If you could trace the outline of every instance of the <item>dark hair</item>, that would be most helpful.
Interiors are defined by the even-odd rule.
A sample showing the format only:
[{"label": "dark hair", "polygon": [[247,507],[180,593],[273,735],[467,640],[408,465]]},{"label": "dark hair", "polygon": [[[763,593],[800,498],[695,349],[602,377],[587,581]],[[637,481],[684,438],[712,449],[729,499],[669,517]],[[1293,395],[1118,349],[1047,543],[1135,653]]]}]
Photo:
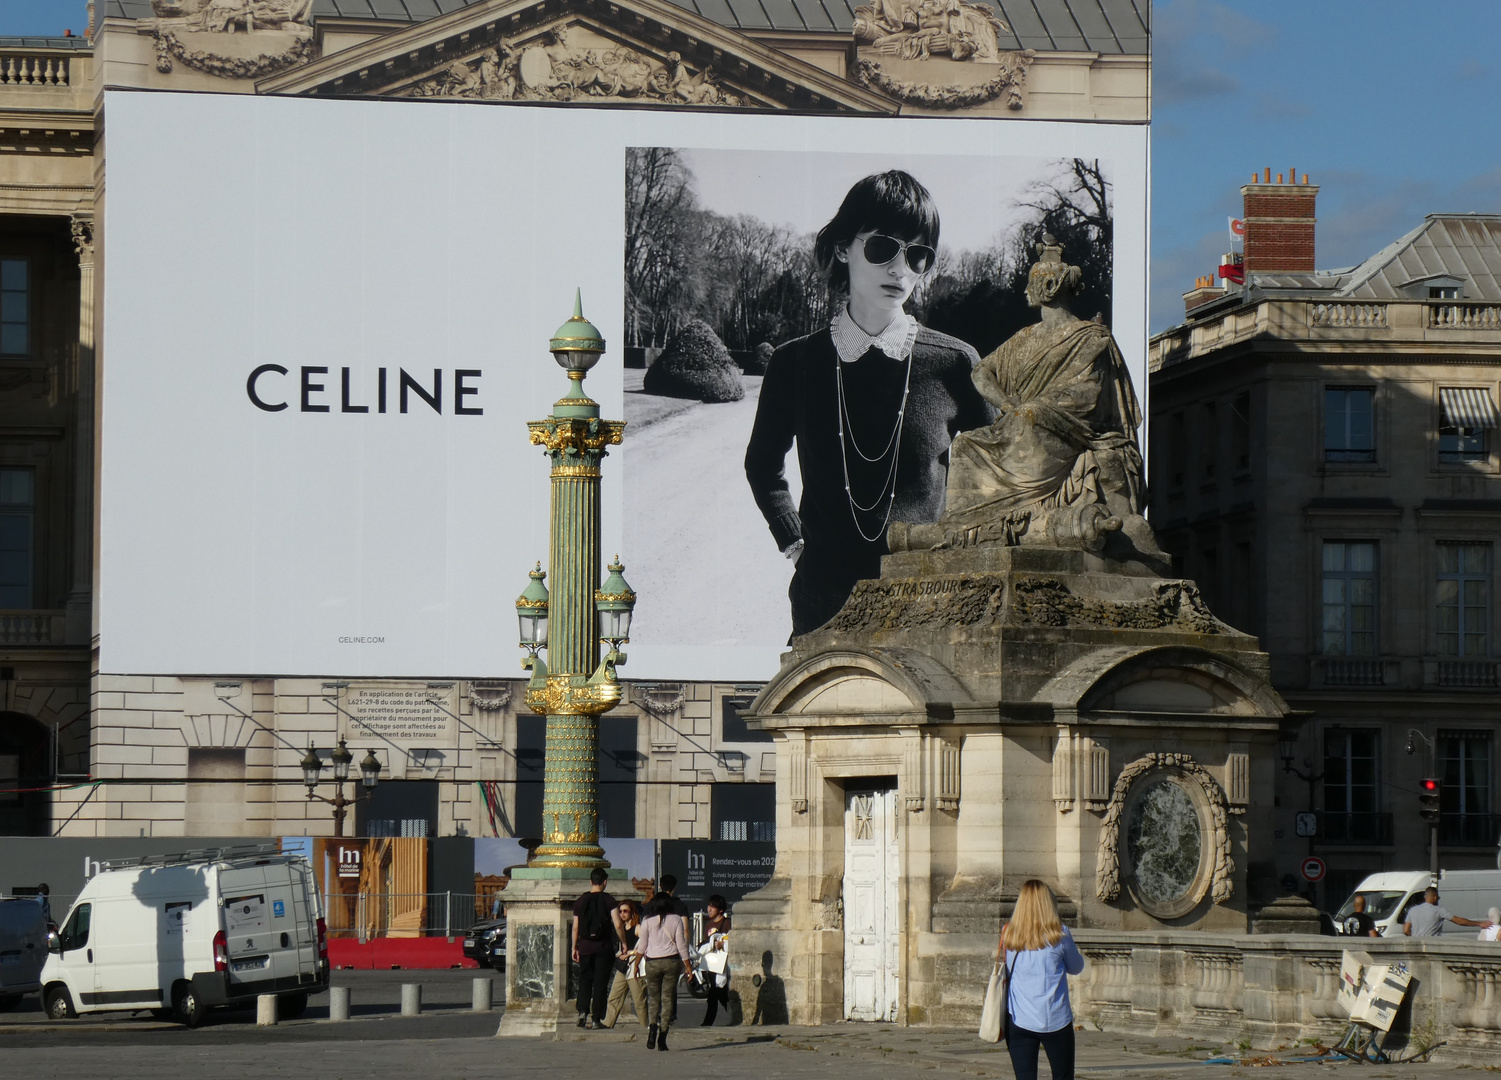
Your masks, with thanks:
[{"label": "dark hair", "polygon": [[661,876],[659,884],[661,892],[666,893],[671,893],[677,888],[677,880],[675,875],[669,873]]},{"label": "dark hair", "polygon": [[859,232],[872,229],[903,240],[920,242],[937,248],[940,224],[938,210],[928,190],[906,171],[892,170],[863,178],[849,190],[835,216],[818,232],[815,244],[815,257],[820,269],[827,274],[830,287],[838,292],[847,292],[849,283],[848,267],[836,258],[836,252],[847,247]]},{"label": "dark hair", "polygon": [[706,906],[711,905],[715,907],[722,913],[726,911],[728,906],[724,896],[716,893],[709,896],[706,902]]},{"label": "dark hair", "polygon": [[635,900],[627,899],[623,899],[617,904],[617,908],[626,908],[629,913],[629,919],[639,923],[641,916],[640,906]]},{"label": "dark hair", "polygon": [[660,917],[673,913],[673,898],[665,891],[659,891],[645,904],[644,917]]},{"label": "dark hair", "polygon": [[603,867],[595,867],[590,874],[590,880],[593,885],[602,885],[606,883],[608,879],[608,873]]}]

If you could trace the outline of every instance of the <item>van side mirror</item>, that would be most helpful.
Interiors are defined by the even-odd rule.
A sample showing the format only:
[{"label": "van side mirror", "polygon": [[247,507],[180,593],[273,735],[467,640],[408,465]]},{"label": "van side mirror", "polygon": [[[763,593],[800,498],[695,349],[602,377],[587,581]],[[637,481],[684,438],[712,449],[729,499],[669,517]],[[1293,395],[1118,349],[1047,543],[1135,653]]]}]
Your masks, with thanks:
[{"label": "van side mirror", "polygon": [[49,936],[48,941],[48,952],[63,955],[64,951],[60,935],[54,934]]}]

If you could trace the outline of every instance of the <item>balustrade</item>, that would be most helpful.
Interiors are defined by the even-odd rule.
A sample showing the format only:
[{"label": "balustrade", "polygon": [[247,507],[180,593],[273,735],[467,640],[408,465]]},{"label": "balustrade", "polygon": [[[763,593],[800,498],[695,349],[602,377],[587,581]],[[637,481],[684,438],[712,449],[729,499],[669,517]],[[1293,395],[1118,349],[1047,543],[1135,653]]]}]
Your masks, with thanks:
[{"label": "balustrade", "polygon": [[0,645],[40,646],[62,644],[64,639],[64,612],[48,610],[13,610],[0,613]]},{"label": "balustrade", "polygon": [[1490,330],[1501,329],[1501,305],[1493,303],[1447,303],[1428,305],[1427,326],[1431,328],[1445,328]]},{"label": "balustrade", "polygon": [[69,86],[69,59],[65,56],[11,52],[0,53],[0,85]]},{"label": "balustrade", "polygon": [[1343,302],[1327,302],[1310,305],[1310,325],[1314,327],[1355,328],[1386,328],[1388,324],[1386,304]]}]

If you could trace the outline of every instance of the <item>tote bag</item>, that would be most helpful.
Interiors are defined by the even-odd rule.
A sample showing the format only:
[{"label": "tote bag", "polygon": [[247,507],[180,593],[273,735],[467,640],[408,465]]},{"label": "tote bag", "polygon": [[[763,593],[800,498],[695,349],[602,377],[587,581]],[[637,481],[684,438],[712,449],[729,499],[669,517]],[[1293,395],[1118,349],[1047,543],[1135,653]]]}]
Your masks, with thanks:
[{"label": "tote bag", "polygon": [[998,1043],[1003,1038],[1005,1021],[1005,997],[1009,986],[1004,966],[1000,961],[996,961],[993,967],[984,1001],[979,1030],[979,1039],[991,1043]]}]

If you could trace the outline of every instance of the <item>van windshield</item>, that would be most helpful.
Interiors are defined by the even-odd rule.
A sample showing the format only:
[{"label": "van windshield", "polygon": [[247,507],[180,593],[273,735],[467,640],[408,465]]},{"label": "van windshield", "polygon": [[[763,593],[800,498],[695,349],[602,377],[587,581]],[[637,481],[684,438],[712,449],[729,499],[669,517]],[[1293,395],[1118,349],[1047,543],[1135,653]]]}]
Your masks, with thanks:
[{"label": "van windshield", "polygon": [[1364,897],[1366,901],[1366,911],[1376,923],[1386,920],[1394,911],[1397,905],[1407,893],[1403,891],[1361,891],[1353,894],[1340,909],[1334,920],[1339,922],[1353,913],[1354,900],[1357,896]]}]

